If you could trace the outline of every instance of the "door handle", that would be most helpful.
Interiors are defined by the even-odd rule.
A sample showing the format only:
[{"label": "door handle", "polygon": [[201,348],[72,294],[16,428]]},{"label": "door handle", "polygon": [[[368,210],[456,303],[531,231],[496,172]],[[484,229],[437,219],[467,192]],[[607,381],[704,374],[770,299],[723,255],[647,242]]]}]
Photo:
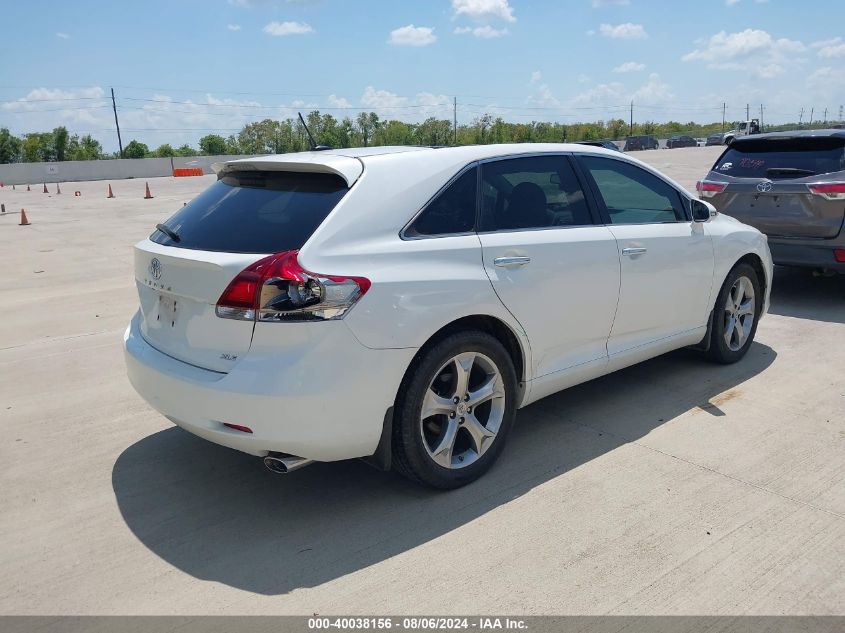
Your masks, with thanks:
[{"label": "door handle", "polygon": [[531,262],[530,257],[524,256],[512,256],[510,257],[498,257],[493,260],[494,265],[500,267],[510,267],[523,266]]},{"label": "door handle", "polygon": [[630,247],[622,249],[622,256],[633,256],[645,254],[647,252],[647,248],[643,247]]}]

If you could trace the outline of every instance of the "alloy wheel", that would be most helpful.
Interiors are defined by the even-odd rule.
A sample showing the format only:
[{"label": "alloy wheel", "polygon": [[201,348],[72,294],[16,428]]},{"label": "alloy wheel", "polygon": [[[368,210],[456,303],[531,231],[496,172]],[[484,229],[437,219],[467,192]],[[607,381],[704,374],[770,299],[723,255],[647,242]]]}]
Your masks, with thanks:
[{"label": "alloy wheel", "polygon": [[450,469],[463,468],[477,461],[493,444],[503,420],[505,411],[505,393],[501,372],[493,361],[485,355],[477,352],[464,352],[454,356],[437,371],[424,395],[420,415],[420,431],[425,449],[433,461],[440,466]]},{"label": "alloy wheel", "polygon": [[724,308],[724,340],[730,350],[736,352],[744,346],[751,333],[754,322],[756,309],[754,285],[748,277],[740,275],[734,283],[727,296]]}]

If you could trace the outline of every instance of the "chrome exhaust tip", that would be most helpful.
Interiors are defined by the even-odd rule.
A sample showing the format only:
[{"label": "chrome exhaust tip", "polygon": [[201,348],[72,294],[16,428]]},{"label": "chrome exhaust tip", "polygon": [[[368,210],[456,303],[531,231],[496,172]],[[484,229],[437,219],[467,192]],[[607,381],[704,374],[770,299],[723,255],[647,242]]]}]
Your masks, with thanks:
[{"label": "chrome exhaust tip", "polygon": [[312,464],[313,460],[308,459],[295,456],[278,453],[269,453],[263,460],[265,467],[272,472],[278,474],[286,474]]}]

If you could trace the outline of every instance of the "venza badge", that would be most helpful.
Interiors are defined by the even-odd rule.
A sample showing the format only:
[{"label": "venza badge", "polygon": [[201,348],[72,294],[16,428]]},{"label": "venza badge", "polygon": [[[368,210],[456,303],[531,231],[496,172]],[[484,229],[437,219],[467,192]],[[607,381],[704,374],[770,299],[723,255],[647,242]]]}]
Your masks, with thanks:
[{"label": "venza badge", "polygon": [[157,258],[153,258],[150,263],[149,268],[149,272],[152,277],[156,280],[161,278],[162,271],[162,267],[161,263]]}]

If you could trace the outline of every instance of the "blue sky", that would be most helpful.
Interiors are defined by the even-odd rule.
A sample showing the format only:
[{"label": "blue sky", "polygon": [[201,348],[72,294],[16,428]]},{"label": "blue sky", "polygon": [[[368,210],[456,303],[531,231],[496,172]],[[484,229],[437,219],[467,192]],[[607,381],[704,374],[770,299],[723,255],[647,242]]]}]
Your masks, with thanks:
[{"label": "blue sky", "polygon": [[250,121],[319,109],[341,118],[369,108],[384,116],[416,121],[432,115],[451,119],[453,97],[457,97],[459,122],[468,122],[486,112],[514,121],[551,120],[570,122],[628,117],[627,104],[633,99],[635,120],[720,121],[722,103],[727,101],[727,120],[744,119],[746,102],[757,115],[763,103],[765,122],[796,121],[802,107],[816,118],[836,119],[845,100],[845,46],[842,1],[732,0],[667,1],[641,0],[203,0],[111,2],[15,2],[4,7],[4,52],[0,72],[0,124],[19,134],[65,125],[74,132],[93,133],[108,151],[117,149],[108,90],[115,87],[124,141],[134,137],[150,145],[192,143],[209,131],[229,135]]}]

